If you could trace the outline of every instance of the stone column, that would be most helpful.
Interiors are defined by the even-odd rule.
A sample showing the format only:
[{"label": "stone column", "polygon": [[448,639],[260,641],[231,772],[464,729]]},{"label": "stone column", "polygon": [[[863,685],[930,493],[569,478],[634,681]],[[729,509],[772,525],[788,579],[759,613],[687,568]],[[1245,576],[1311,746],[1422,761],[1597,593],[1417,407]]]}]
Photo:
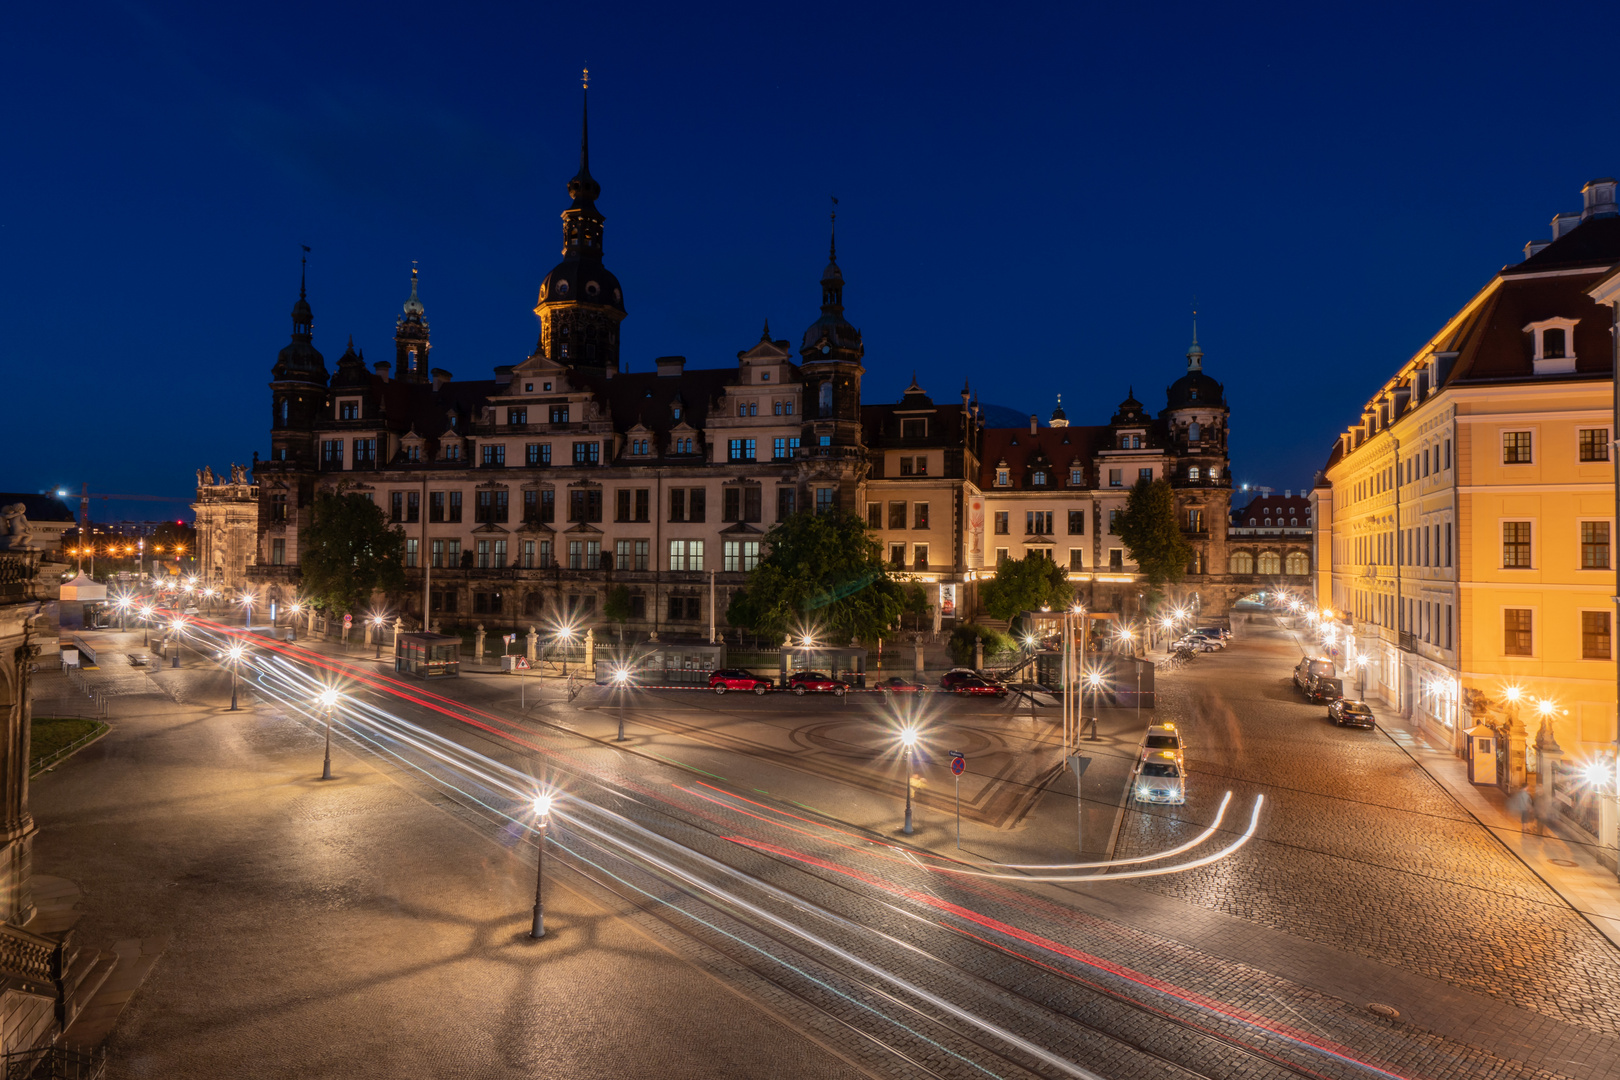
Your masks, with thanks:
[{"label": "stone column", "polygon": [[1508,717],[1507,752],[1507,772],[1508,790],[1513,793],[1523,790],[1526,785],[1526,755],[1527,733],[1519,714],[1519,702],[1509,702],[1507,707]]},{"label": "stone column", "polygon": [[982,670],[984,663],[984,650],[982,637],[976,637],[974,645],[974,666],[976,670]]},{"label": "stone column", "polygon": [[920,683],[924,677],[925,666],[924,647],[920,634],[915,636],[913,645],[914,649],[914,680]]},{"label": "stone column", "polygon": [[403,617],[396,617],[393,627],[393,638],[392,647],[396,654],[398,654],[399,638],[403,630]]},{"label": "stone column", "polygon": [[486,630],[483,624],[479,623],[476,627],[475,635],[474,654],[475,661],[480,661],[484,658]]},{"label": "stone column", "polygon": [[373,637],[375,629],[374,625],[370,619],[364,621],[363,642],[364,646],[371,646],[373,643]]},{"label": "stone column", "polygon": [[531,666],[535,665],[538,659],[539,645],[539,636],[535,627],[531,625],[526,635],[526,655]]},{"label": "stone column", "polygon": [[594,628],[587,629],[584,641],[585,651],[584,666],[589,677],[594,677],[595,672],[594,655],[595,643]]},{"label": "stone column", "polygon": [[313,639],[315,631],[316,613],[313,605],[309,605],[305,611],[307,619],[306,630],[306,637]]}]

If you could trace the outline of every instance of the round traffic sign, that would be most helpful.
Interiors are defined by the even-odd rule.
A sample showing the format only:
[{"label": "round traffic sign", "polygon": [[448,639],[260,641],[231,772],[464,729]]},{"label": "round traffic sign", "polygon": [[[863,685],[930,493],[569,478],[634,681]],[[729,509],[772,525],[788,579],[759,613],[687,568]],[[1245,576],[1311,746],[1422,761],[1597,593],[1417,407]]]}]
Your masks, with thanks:
[{"label": "round traffic sign", "polygon": [[959,777],[965,770],[966,762],[964,756],[953,756],[950,767],[953,774]]}]

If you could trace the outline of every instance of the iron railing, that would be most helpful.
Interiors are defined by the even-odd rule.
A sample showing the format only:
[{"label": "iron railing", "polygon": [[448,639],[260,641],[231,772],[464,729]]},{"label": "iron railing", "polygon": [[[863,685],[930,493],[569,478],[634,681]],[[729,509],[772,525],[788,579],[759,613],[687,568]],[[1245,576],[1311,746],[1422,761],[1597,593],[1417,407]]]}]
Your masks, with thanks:
[{"label": "iron railing", "polygon": [[106,1074],[106,1056],[104,1048],[79,1049],[62,1046],[48,1046],[5,1053],[1,1059],[4,1080],[99,1080]]}]

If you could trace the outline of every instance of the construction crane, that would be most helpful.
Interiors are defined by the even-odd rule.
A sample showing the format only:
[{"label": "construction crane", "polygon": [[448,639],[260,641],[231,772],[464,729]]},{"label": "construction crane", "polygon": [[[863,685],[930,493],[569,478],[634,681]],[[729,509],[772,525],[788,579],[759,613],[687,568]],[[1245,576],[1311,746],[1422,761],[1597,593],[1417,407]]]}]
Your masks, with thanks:
[{"label": "construction crane", "polygon": [[[81,534],[89,531],[89,500],[95,498],[103,500],[146,501],[175,504],[188,502],[188,499],[144,494],[114,494],[92,493],[88,492],[88,484],[82,484],[79,499],[79,527]],[[58,498],[65,499],[69,498],[69,492],[65,489],[59,489],[55,492]]]}]

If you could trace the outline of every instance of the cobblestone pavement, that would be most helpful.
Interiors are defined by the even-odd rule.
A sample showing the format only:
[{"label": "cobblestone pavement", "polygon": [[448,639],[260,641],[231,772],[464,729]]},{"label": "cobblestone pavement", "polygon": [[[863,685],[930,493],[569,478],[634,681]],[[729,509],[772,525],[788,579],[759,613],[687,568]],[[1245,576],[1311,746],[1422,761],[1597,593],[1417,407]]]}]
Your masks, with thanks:
[{"label": "cobblestone pavement", "polygon": [[1301,654],[1293,639],[1269,622],[1257,622],[1225,652],[1202,657],[1185,673],[1163,677],[1159,683],[1161,715],[1180,721],[1186,737],[1190,792],[1186,807],[1131,808],[1120,834],[1119,856],[1154,850],[1192,834],[1228,788],[1242,801],[1264,792],[1270,806],[1254,843],[1220,864],[1136,886],[1435,978],[1595,1032],[1620,1032],[1620,953],[1481,826],[1380,731],[1338,728],[1325,719],[1325,707],[1306,703],[1292,685],[1291,670]]}]

